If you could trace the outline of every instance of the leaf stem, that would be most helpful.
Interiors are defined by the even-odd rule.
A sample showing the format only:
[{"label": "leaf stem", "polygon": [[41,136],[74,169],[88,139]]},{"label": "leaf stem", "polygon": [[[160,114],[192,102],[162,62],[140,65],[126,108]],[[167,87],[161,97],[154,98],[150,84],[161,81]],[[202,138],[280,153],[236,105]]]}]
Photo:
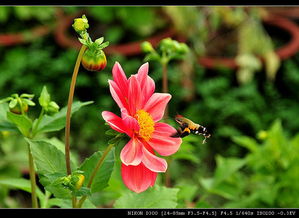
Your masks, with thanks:
[{"label": "leaf stem", "polygon": [[[109,144],[109,145],[104,152],[102,156],[99,160],[95,168],[94,168],[89,180],[88,185],[87,183],[87,188],[90,188],[92,184],[93,180],[96,175],[96,174],[102,165],[106,157],[110,151],[114,146],[116,144]],[[77,208],[81,208],[83,203],[84,203],[85,199],[86,201],[87,196],[83,196],[79,201],[77,205]]]},{"label": "leaf stem", "polygon": [[28,145],[28,149],[29,165],[29,170],[31,185],[31,190],[32,206],[34,208],[38,208],[38,205],[36,191],[36,181],[34,165],[33,161],[33,157],[31,153],[31,149],[29,143]]}]

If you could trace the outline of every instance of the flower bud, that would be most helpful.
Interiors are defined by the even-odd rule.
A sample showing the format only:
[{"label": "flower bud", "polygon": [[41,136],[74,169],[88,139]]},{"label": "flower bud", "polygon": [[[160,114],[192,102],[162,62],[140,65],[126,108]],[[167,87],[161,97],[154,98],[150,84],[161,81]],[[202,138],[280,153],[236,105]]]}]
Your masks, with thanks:
[{"label": "flower bud", "polygon": [[154,51],[154,48],[153,48],[151,43],[147,41],[146,41],[141,44],[141,48],[143,52],[149,53]]},{"label": "flower bud", "polygon": [[56,113],[58,112],[60,107],[58,106],[56,102],[52,101],[48,104],[48,105],[46,109],[46,112],[51,115]]},{"label": "flower bud", "polygon": [[[9,107],[10,112],[17,114],[21,114],[22,113],[21,106],[18,104],[15,105],[15,106],[11,108]],[[27,112],[29,108],[28,109],[28,104],[27,104],[23,102],[22,104],[22,108],[24,112]]]},{"label": "flower bud", "polygon": [[103,70],[106,66],[107,62],[105,54],[103,50],[93,50],[87,49],[84,54],[82,58],[82,64],[85,69],[91,71],[99,71]]},{"label": "flower bud", "polygon": [[78,180],[75,185],[76,189],[79,190],[82,186],[85,178],[84,175],[80,174],[78,176]]},{"label": "flower bud", "polygon": [[74,24],[72,25],[75,31],[79,33],[83,31],[86,31],[87,27],[88,29],[89,27],[88,21],[85,15],[83,15],[82,18],[78,18],[74,19]]},{"label": "flower bud", "polygon": [[184,43],[179,43],[180,47],[179,45],[178,51],[179,53],[184,54],[188,53],[189,51],[189,50],[188,46]]}]

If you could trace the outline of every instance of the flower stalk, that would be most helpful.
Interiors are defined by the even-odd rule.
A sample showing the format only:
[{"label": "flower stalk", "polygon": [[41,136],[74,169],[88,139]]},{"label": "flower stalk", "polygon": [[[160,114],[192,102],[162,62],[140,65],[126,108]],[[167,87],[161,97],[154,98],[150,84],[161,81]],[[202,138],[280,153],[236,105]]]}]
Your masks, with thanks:
[{"label": "flower stalk", "polygon": [[70,157],[70,134],[71,114],[71,108],[73,101],[74,93],[76,82],[77,77],[79,69],[83,54],[86,49],[86,45],[82,45],[76,61],[73,73],[71,83],[69,94],[67,109],[66,119],[65,136],[65,155],[67,174],[69,175],[71,174]]},{"label": "flower stalk", "polygon": [[33,157],[31,153],[31,149],[29,143],[28,146],[28,150],[29,166],[29,173],[31,184],[31,190],[32,206],[34,208],[38,208],[38,204],[36,192],[36,177],[33,160]]},{"label": "flower stalk", "polygon": [[[71,109],[73,101],[74,93],[76,82],[77,77],[79,70],[80,64],[84,53],[87,47],[84,45],[83,44],[79,52],[75,65],[72,77],[71,84],[70,88],[68,101],[66,118],[65,137],[65,157],[67,173],[69,175],[71,175],[70,153],[70,135],[71,115]],[[72,203],[73,207],[75,207],[77,200],[75,196],[73,196],[72,199]]]}]

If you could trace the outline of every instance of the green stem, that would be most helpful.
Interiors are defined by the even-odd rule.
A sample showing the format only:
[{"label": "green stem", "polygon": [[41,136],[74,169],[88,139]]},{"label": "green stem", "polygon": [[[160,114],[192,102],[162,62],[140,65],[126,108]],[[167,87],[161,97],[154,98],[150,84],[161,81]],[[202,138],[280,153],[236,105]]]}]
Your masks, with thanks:
[{"label": "green stem", "polygon": [[[73,72],[70,88],[68,101],[66,118],[65,137],[65,157],[67,173],[69,175],[71,174],[70,155],[70,135],[71,115],[71,108],[73,101],[75,86],[78,73],[82,57],[87,47],[84,45],[82,45],[77,58]],[[72,200],[73,207],[77,206],[76,205],[76,197],[73,197]]]},{"label": "green stem", "polygon": [[84,45],[83,44],[78,55],[74,69],[72,77],[71,84],[70,88],[68,101],[66,118],[65,137],[65,156],[66,162],[67,174],[69,175],[71,174],[70,159],[70,139],[69,141],[70,135],[70,126],[71,120],[70,122],[71,114],[71,108],[73,100],[74,92],[75,88],[76,80],[78,73],[81,61],[83,55],[85,50],[86,50],[86,46]]},{"label": "green stem", "polygon": [[44,111],[44,109],[43,107],[41,111],[37,122],[33,128],[32,133],[32,138],[34,138],[36,134],[36,132],[41,121],[43,117],[45,109]]},{"label": "green stem", "polygon": [[29,170],[31,185],[31,190],[32,206],[34,208],[38,208],[38,205],[36,191],[36,181],[34,165],[33,161],[33,157],[31,153],[31,149],[29,143],[28,145],[28,149],[29,165]]},{"label": "green stem", "polygon": [[49,198],[50,198],[52,194],[46,190],[45,192],[45,196],[41,204],[41,208],[47,208],[48,206]]},{"label": "green stem", "polygon": [[[110,144],[106,149],[103,154],[101,158],[99,160],[90,177],[89,181],[87,185],[87,188],[90,188],[92,184],[93,180],[96,175],[98,171],[102,165],[106,157],[110,151],[114,146],[116,144]],[[83,203],[84,203],[85,199],[86,201],[87,196],[83,196],[79,201],[77,205],[77,208],[81,208]]]}]

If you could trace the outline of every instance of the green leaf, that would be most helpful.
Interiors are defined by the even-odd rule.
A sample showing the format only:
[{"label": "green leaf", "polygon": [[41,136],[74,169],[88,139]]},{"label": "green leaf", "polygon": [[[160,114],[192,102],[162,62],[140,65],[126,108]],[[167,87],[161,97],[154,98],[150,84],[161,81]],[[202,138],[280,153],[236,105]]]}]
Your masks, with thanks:
[{"label": "green leaf", "polygon": [[62,178],[66,176],[66,172],[64,173],[53,173],[41,175],[39,175],[40,179],[40,183],[44,186],[46,190],[50,192],[57,198],[66,199],[70,199],[72,196],[71,190],[66,187],[62,184]]},{"label": "green leaf", "polygon": [[32,100],[26,99],[22,99],[22,102],[26,103],[30,106],[35,106],[35,104]]},{"label": "green leaf", "polygon": [[232,200],[236,198],[239,193],[239,189],[237,188],[233,185],[227,184],[223,182],[216,187],[208,191],[211,193],[216,194],[223,197],[224,198]]},{"label": "green leaf", "polygon": [[34,94],[30,94],[24,93],[19,96],[22,98],[27,98],[32,99],[34,96]]},{"label": "green leaf", "polygon": [[[91,193],[98,192],[108,186],[108,184],[114,165],[114,149],[115,151],[114,147],[108,154],[105,159],[102,165],[94,178],[93,182],[91,186]],[[79,168],[79,170],[85,171],[84,172],[85,179],[83,185],[83,186],[87,186],[88,183],[92,173],[97,163],[100,159],[102,157],[102,153],[103,152],[100,151],[96,152],[90,157],[86,159],[85,160]]]},{"label": "green leaf", "polygon": [[256,141],[252,138],[245,136],[235,136],[231,138],[233,139],[232,140],[237,144],[246,148],[252,152],[253,152],[257,151],[258,147],[258,145]]},{"label": "green leaf", "polygon": [[71,190],[64,186],[63,185],[61,181],[61,177],[58,177],[56,180],[52,181],[49,185],[45,186],[45,189],[50,192],[57,198],[65,199],[69,199],[73,197],[72,196]]},{"label": "green leaf", "polygon": [[8,104],[9,103],[2,103],[4,104],[0,104],[0,131],[18,131],[17,127],[13,124],[7,120],[7,112],[9,111]]},{"label": "green leaf", "polygon": [[[30,180],[25,179],[21,178],[1,178],[0,181],[0,185],[7,186],[9,187],[18,189],[31,193],[31,185]],[[44,199],[44,195],[38,187],[37,186],[37,190],[36,190],[38,198],[42,200]]]},{"label": "green leaf", "polygon": [[28,136],[30,132],[30,130],[32,126],[32,122],[27,116],[23,115],[21,115],[15,114],[11,112],[7,112],[7,116],[8,120],[9,120],[17,126],[17,127],[24,136]]},{"label": "green leaf", "polygon": [[[43,141],[47,142],[53,145],[64,154],[65,154],[65,146],[64,142],[63,142],[55,137],[53,137],[49,139],[43,139]],[[79,162],[79,158],[77,153],[70,153],[70,156],[71,160],[74,164],[75,168],[79,165],[78,162]]]},{"label": "green leaf", "polygon": [[47,107],[50,101],[51,100],[50,95],[47,90],[46,86],[44,86],[42,90],[41,94],[39,98],[39,102],[42,107],[45,108]]},{"label": "green leaf", "polygon": [[95,42],[96,43],[99,45],[104,41],[104,37],[99,37],[101,38],[96,39]]},{"label": "green leaf", "polygon": [[115,136],[119,134],[120,133],[112,129],[109,130],[108,129],[105,133],[106,135]]},{"label": "green leaf", "polygon": [[114,205],[115,208],[175,208],[177,205],[177,195],[179,191],[179,189],[175,188],[171,188],[161,187],[156,185],[152,188],[149,188],[149,189],[139,194],[131,192],[128,192],[123,195],[117,200],[116,201]]},{"label": "green leaf", "polygon": [[[45,115],[42,120],[38,128],[37,133],[46,132],[51,132],[60,130],[64,128],[65,127],[65,123],[66,117],[67,107],[63,107],[59,112],[52,116]],[[74,102],[72,106],[72,109],[71,114],[72,114],[77,111],[82,107],[90,104],[94,102],[93,101],[89,101],[87,102]]]},{"label": "green leaf", "polygon": [[32,140],[26,139],[27,141],[30,145],[31,151],[39,174],[63,173],[62,174],[66,173],[66,169],[65,160],[64,154],[53,145],[45,141],[39,140]]},{"label": "green leaf", "polygon": [[229,177],[243,166],[246,162],[246,160],[245,159],[233,158],[224,158],[219,155],[216,158],[217,167],[215,171],[214,180],[213,186],[215,187],[216,186],[227,178]]},{"label": "green leaf", "polygon": [[106,41],[106,42],[100,45],[99,48],[99,49],[103,49],[109,45],[109,41]]}]

